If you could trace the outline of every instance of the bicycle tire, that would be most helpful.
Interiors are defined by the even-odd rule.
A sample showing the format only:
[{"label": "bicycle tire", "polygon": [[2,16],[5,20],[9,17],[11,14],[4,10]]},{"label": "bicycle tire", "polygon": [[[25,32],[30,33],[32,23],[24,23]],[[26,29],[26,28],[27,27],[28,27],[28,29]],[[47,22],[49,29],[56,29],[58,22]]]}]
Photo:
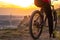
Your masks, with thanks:
[{"label": "bicycle tire", "polygon": [[56,30],[57,24],[57,14],[56,10],[52,10],[53,14],[53,30]]},{"label": "bicycle tire", "polygon": [[[39,10],[35,10],[32,14],[30,18],[30,22],[28,23],[30,23],[29,30],[31,35],[33,39],[39,39],[40,36],[42,32],[43,27],[44,26],[40,25],[41,26],[41,30],[39,32],[37,36],[34,36],[32,29],[32,23],[33,17],[37,14],[39,14],[39,16],[41,19],[42,20],[42,18]],[[42,23],[42,21],[40,22]],[[39,29],[40,29],[40,28],[39,27]]]}]

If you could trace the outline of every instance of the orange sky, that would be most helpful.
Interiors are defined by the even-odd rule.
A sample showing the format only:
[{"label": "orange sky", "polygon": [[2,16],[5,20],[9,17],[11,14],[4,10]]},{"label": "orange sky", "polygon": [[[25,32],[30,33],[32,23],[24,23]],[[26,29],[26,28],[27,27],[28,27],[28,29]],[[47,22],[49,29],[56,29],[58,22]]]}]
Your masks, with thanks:
[{"label": "orange sky", "polygon": [[[36,5],[31,5],[27,7],[21,7],[19,4],[17,7],[17,5],[5,2],[4,2],[0,0],[0,14],[4,14],[8,15],[12,14],[10,15],[27,15],[31,14],[34,10],[38,9],[40,9],[35,6]],[[56,2],[54,2],[55,8],[59,8],[60,6],[60,0]]]},{"label": "orange sky", "polygon": [[3,2],[0,2],[0,14],[4,14],[8,15],[12,14],[10,15],[28,15],[32,13],[32,11],[36,10],[34,9],[39,9],[34,5],[32,5],[28,7],[21,7],[16,5]]}]

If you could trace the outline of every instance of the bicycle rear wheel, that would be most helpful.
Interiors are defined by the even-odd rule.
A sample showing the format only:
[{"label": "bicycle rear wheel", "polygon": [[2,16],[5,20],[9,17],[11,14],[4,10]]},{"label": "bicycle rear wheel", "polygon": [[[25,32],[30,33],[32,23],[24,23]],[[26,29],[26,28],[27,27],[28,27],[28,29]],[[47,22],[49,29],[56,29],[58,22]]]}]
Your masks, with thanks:
[{"label": "bicycle rear wheel", "polygon": [[41,16],[40,11],[37,10],[33,12],[30,18],[30,23],[29,30],[32,37],[32,38],[37,39],[39,38],[42,32],[42,30],[43,26],[41,25],[42,21],[42,17]]},{"label": "bicycle rear wheel", "polygon": [[53,30],[56,30],[57,24],[57,13],[54,9],[52,12],[53,16]]},{"label": "bicycle rear wheel", "polygon": [[[57,26],[57,12],[54,10],[52,10],[52,14],[53,20],[53,30],[55,30]],[[45,19],[46,23],[45,23],[47,27],[48,25],[48,20],[46,16]]]}]

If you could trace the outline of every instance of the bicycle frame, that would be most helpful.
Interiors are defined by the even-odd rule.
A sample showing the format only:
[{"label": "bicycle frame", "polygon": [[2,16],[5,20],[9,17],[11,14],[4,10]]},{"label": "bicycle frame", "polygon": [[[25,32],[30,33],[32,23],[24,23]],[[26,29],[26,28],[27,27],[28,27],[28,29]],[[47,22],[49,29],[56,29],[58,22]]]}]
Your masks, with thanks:
[{"label": "bicycle frame", "polygon": [[[31,24],[29,25],[30,33],[31,34],[32,38],[37,39],[39,38],[39,36],[41,36],[41,34],[43,30],[43,26],[46,26],[46,24],[48,24],[48,20],[47,23],[46,23],[46,19],[48,19],[47,16],[45,15],[45,13],[44,13],[44,9],[42,8],[40,10],[36,10],[32,12],[32,14],[30,18],[30,22],[29,23]],[[53,13],[56,11],[54,10],[54,5],[51,5],[52,9],[51,9],[52,10],[52,16],[54,18],[56,17],[57,18],[57,16],[55,16],[56,14]],[[54,31],[56,28],[57,21],[56,21],[57,19],[55,21],[53,20],[54,23],[53,25],[54,25],[54,28],[53,28]],[[36,14],[39,14],[37,15],[38,17],[33,21],[33,20]],[[34,30],[34,28],[37,28],[38,30]],[[34,31],[38,31],[35,34]],[[40,22],[37,21],[39,20]],[[39,15],[39,16],[38,15]],[[47,25],[48,26],[48,25]],[[34,31],[33,31],[34,30]],[[37,34],[37,35],[36,35]]]}]

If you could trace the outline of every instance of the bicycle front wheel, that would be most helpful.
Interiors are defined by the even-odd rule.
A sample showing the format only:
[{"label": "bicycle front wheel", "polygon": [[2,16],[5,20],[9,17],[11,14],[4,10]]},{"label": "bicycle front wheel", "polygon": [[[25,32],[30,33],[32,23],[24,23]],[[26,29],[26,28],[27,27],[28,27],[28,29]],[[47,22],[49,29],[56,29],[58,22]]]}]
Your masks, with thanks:
[{"label": "bicycle front wheel", "polygon": [[31,36],[33,37],[31,38],[38,39],[42,32],[42,28],[43,28],[41,24],[42,22],[42,18],[40,13],[41,12],[37,10],[33,12],[30,18],[30,28],[29,26]]}]

